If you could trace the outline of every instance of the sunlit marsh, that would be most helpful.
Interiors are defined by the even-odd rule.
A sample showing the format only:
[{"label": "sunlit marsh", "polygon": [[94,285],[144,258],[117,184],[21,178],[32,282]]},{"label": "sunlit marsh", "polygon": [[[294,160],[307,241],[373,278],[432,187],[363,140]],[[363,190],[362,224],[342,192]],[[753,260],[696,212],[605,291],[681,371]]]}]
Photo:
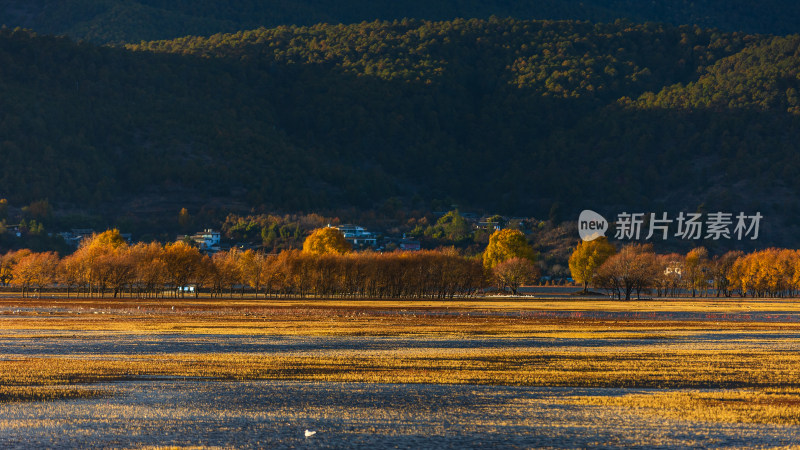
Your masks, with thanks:
[{"label": "sunlit marsh", "polygon": [[[193,300],[162,302],[43,301],[2,300],[0,309],[0,446],[121,447],[160,445],[224,447],[260,447],[274,445],[439,447],[480,445],[581,447],[586,446],[755,446],[800,444],[800,308],[790,301],[607,302],[545,301],[448,302],[226,301]],[[318,429],[319,433],[306,439],[304,429]]]}]

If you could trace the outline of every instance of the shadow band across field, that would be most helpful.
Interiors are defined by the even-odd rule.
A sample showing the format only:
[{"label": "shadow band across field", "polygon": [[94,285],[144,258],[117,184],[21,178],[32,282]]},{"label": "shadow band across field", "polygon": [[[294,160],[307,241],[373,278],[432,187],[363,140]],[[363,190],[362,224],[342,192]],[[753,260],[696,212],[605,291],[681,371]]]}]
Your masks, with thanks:
[{"label": "shadow band across field", "polygon": [[[614,398],[632,392],[626,389],[562,388],[420,384],[339,383],[294,381],[231,382],[140,381],[98,384],[101,389],[115,391],[112,398],[75,400],[64,404],[49,402],[0,404],[0,444],[7,448],[26,447],[93,448],[159,446],[194,446],[252,448],[422,448],[638,447],[657,448],[688,446],[706,443],[713,447],[787,445],[800,441],[800,430],[795,426],[743,423],[722,424],[644,414],[621,407],[578,405],[572,399],[602,396]],[[317,431],[313,438],[304,438],[305,429]]]}]

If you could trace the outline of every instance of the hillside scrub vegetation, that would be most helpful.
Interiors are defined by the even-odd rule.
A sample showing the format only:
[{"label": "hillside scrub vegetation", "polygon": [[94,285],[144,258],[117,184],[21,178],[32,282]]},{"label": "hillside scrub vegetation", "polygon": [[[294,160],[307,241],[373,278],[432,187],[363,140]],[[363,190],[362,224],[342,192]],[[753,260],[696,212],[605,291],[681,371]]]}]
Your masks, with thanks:
[{"label": "hillside scrub vegetation", "polygon": [[[491,18],[434,22],[412,19],[340,25],[289,26],[105,47],[8,28],[0,30],[0,150],[5,157],[0,173],[3,197],[18,206],[48,198],[55,211],[68,206],[120,216],[134,208],[150,212],[154,203],[171,201],[195,211],[214,201],[267,211],[308,211],[341,208],[371,209],[395,198],[404,209],[430,209],[442,203],[542,218],[558,204],[562,217],[589,203],[612,206],[729,209],[761,208],[784,222],[775,228],[790,227],[800,206],[791,191],[800,187],[797,36],[776,37],[683,26],[616,22],[541,21]],[[430,230],[460,240],[457,222]]]}]

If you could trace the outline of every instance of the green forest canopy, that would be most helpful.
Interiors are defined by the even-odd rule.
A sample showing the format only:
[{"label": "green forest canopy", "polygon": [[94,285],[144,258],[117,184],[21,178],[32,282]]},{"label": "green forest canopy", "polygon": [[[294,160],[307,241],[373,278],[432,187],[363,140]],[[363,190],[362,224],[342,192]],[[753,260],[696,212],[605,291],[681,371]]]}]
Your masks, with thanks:
[{"label": "green forest canopy", "polygon": [[0,30],[0,193],[17,205],[47,197],[53,202],[118,211],[156,199],[199,205],[211,198],[292,211],[335,206],[371,207],[394,195],[416,204],[441,199],[507,213],[545,216],[555,203],[567,214],[585,207],[693,208],[770,208],[790,222],[796,220],[798,205],[793,194],[800,186],[798,103],[798,38],[727,33],[695,27],[617,22],[531,21],[493,18],[436,22],[409,20],[341,25],[287,26],[110,48],[11,29]]}]

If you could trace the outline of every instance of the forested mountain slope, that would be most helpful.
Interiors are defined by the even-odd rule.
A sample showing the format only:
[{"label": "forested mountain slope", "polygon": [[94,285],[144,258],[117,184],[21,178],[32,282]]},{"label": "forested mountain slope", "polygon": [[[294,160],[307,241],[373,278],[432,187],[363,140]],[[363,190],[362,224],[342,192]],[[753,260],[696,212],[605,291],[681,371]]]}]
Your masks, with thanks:
[{"label": "forested mountain slope", "polygon": [[37,199],[109,207],[151,194],[200,203],[211,195],[255,206],[288,210],[349,206],[370,208],[395,195],[407,204],[425,205],[436,199],[506,213],[544,216],[557,203],[566,215],[586,207],[688,210],[698,208],[769,209],[794,220],[798,206],[794,193],[800,188],[800,117],[797,109],[798,37],[779,38],[619,21],[611,24],[495,19],[439,22],[407,21],[278,28],[109,48],[11,30],[0,31],[0,176],[2,194],[18,204]]},{"label": "forested mountain slope", "polygon": [[800,32],[800,4],[787,0],[764,0],[756,2],[745,0],[655,0],[651,1],[631,0],[436,0],[356,0],[342,1],[320,0],[6,0],[0,0],[0,23],[11,27],[22,26],[42,33],[63,34],[100,43],[166,39],[187,35],[203,35],[282,25],[309,25],[317,23],[357,23],[365,21],[411,18],[433,20],[451,20],[457,18],[488,18],[493,15],[521,19],[562,19],[610,22],[620,18],[626,18],[639,22],[651,21],[675,24],[693,24],[725,30],[755,33],[787,34]]}]

